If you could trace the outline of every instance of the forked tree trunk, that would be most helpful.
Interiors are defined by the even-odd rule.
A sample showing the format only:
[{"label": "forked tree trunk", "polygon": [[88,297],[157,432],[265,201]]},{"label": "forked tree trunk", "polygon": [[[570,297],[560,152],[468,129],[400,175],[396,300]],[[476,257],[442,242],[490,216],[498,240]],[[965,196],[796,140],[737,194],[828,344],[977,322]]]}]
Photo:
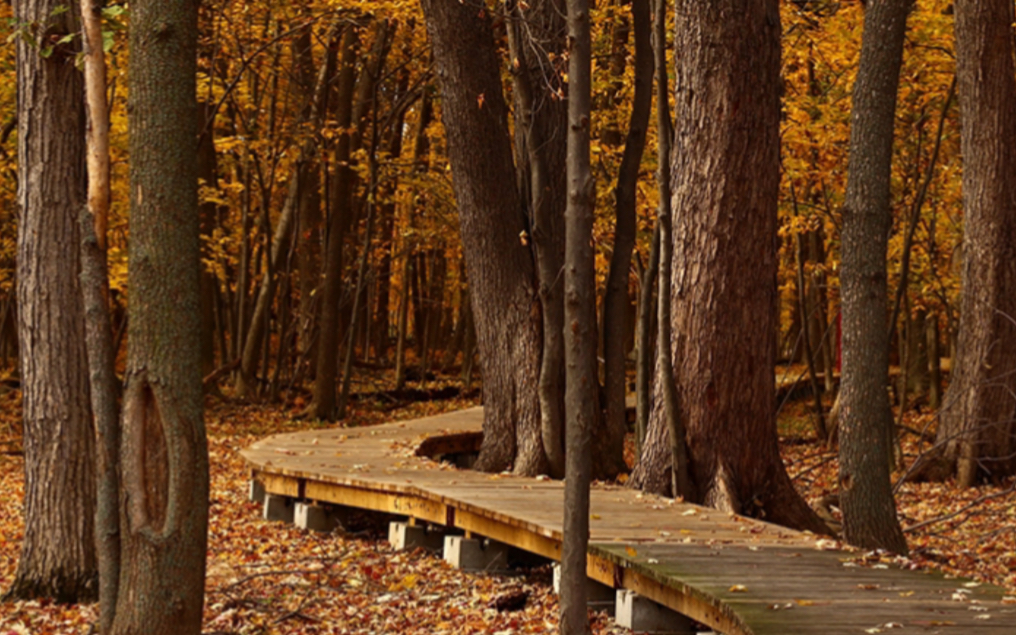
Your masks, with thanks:
[{"label": "forked tree trunk", "polygon": [[779,170],[779,127],[780,21],[777,1],[720,0],[712,3],[678,0],[675,47],[682,52],[677,61],[677,108],[674,165],[674,263],[671,271],[660,272],[673,277],[673,360],[675,377],[657,377],[656,398],[647,445],[633,480],[656,491],[669,491],[671,455],[660,395],[661,382],[676,380],[678,412],[686,425],[690,471],[700,501],[712,506],[819,532],[828,531],[796,491],[784,469],[777,446],[773,371],[776,346],[776,237]]},{"label": "forked tree trunk", "polygon": [[[51,598],[61,602],[90,601],[98,595],[94,535],[95,491],[95,445],[92,429],[83,314],[78,280],[79,216],[85,205],[85,126],[82,76],[74,66],[75,46],[60,46],[47,58],[23,36],[17,39],[18,77],[18,164],[22,166],[18,194],[21,217],[18,225],[17,262],[18,329],[23,401],[25,477],[24,512],[25,530],[17,571],[7,599]],[[33,33],[35,42],[55,41],[77,30],[78,5],[72,2],[69,11],[59,15],[56,9],[67,6],[56,0],[20,0],[14,3],[16,19],[40,31]]]},{"label": "forked tree trunk", "polygon": [[538,384],[541,347],[539,310],[534,298],[534,264],[528,248],[519,239],[525,227],[520,198],[513,178],[514,166],[499,66],[489,15],[469,4],[439,0],[422,1],[443,97],[442,108],[460,220],[462,241],[484,374],[483,390],[485,409],[484,436],[477,468],[489,471],[511,469],[520,474],[540,474],[548,469],[540,433],[540,411],[535,389]]},{"label": "forked tree trunk", "polygon": [[890,181],[895,110],[906,23],[912,0],[885,0],[866,7],[860,64],[853,97],[848,181],[843,211],[841,288],[843,312],[843,349],[839,420],[840,458],[839,482],[846,540],[856,545],[905,553],[908,548],[896,514],[889,473],[892,454],[893,420],[887,391],[889,343],[886,325],[888,307],[886,253],[891,222]]},{"label": "forked tree trunk", "polygon": [[961,142],[964,161],[963,186],[965,210],[960,328],[958,344],[937,441],[946,447],[930,476],[943,477],[955,472],[959,486],[971,486],[981,479],[997,481],[1016,472],[1016,343],[1016,248],[1012,238],[1016,229],[1016,124],[1016,87],[1012,33],[1014,7],[1003,0],[958,0],[956,6],[957,75],[962,124]]},{"label": "forked tree trunk", "polygon": [[541,435],[551,474],[556,477],[563,477],[565,466],[564,439],[564,314],[562,270],[564,254],[563,221],[566,202],[563,168],[566,145],[564,134],[566,115],[564,104],[552,97],[550,89],[560,79],[548,57],[549,52],[559,53],[564,39],[560,37],[564,24],[560,0],[541,0],[523,9],[523,3],[513,3],[508,39],[515,79],[516,105],[515,117],[525,153],[520,151],[517,160],[522,183],[530,186],[521,193],[531,216],[532,236],[543,335],[538,391],[541,421]]},{"label": "forked tree trunk", "polygon": [[111,635],[197,635],[201,630],[207,536],[209,480],[200,369],[200,250],[194,127],[196,99],[197,4],[189,0],[144,1],[132,5],[130,47],[145,54],[131,56],[129,70],[130,92],[129,117],[131,172],[129,340],[121,451],[124,493],[121,499],[122,559],[118,602]]}]

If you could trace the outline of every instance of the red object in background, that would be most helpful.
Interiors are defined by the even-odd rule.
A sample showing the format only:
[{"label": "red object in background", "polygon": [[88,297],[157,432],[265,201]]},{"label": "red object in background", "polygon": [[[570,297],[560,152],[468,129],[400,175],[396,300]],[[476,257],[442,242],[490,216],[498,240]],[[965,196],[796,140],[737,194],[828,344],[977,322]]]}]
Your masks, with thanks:
[{"label": "red object in background", "polygon": [[842,372],[842,311],[837,313],[836,324],[836,371],[840,373]]}]

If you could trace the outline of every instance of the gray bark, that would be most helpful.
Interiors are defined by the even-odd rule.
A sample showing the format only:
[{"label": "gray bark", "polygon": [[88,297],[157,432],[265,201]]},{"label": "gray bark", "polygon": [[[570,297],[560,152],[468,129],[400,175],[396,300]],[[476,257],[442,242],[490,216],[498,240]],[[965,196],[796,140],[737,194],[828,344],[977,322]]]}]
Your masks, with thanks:
[{"label": "gray bark", "polygon": [[844,516],[844,535],[849,542],[867,548],[882,548],[903,554],[908,550],[896,513],[889,472],[892,453],[893,423],[888,394],[889,341],[886,323],[888,306],[886,257],[888,236],[891,228],[890,181],[895,110],[907,16],[912,0],[887,0],[870,4],[866,7],[860,64],[853,94],[848,182],[843,211],[841,288],[843,346],[839,422],[840,454],[839,486]]},{"label": "gray bark", "polygon": [[111,635],[197,635],[201,630],[207,537],[209,480],[200,367],[200,234],[195,156],[197,3],[187,0],[145,2],[132,4],[130,47],[145,54],[131,56],[129,70],[130,193],[129,332],[121,450],[124,489],[121,501],[122,553],[119,596]]},{"label": "gray bark", "polygon": [[1011,26],[1015,20],[1013,6],[1003,0],[961,0],[956,3],[957,78],[962,120],[961,145],[963,156],[964,230],[959,339],[937,441],[946,445],[942,475],[955,472],[959,486],[970,486],[983,479],[997,481],[1016,472],[1016,401],[1013,397],[1016,384],[1016,245],[1011,238],[1016,231],[1016,117],[1012,107],[1016,100],[1014,50]]}]

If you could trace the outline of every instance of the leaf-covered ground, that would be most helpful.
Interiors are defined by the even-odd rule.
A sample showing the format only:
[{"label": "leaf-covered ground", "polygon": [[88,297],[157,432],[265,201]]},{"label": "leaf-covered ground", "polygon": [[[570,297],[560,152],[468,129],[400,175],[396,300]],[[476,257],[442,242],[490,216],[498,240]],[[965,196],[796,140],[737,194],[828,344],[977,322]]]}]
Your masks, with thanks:
[{"label": "leaf-covered ground", "polygon": [[[208,566],[204,631],[207,635],[330,634],[513,634],[557,632],[558,600],[550,589],[550,571],[546,568],[511,577],[465,574],[425,551],[394,552],[383,537],[366,529],[361,535],[319,534],[261,520],[259,505],[247,501],[247,475],[237,451],[265,434],[302,429],[312,424],[306,420],[291,420],[288,409],[212,404],[207,414],[212,478]],[[0,605],[0,635],[84,634],[96,616],[96,606],[61,606],[37,602]],[[0,454],[0,588],[8,587],[15,571],[22,532],[21,507],[23,481],[21,456]],[[350,420],[358,425],[423,416],[472,404],[460,401],[447,401],[388,412],[355,412]],[[494,607],[496,600],[521,591],[529,595],[523,610],[501,611]],[[625,632],[600,613],[594,632],[603,635]],[[18,400],[0,397],[5,418],[14,416]]]},{"label": "leaf-covered ground", "polygon": [[[427,633],[547,633],[557,631],[557,598],[550,590],[548,569],[538,569],[515,577],[469,575],[453,569],[437,557],[422,551],[395,553],[377,532],[319,534],[261,520],[258,506],[247,501],[246,472],[236,452],[263,435],[306,428],[312,422],[291,418],[301,404],[285,409],[211,402],[207,414],[212,472],[211,514],[204,632],[209,635],[260,634]],[[903,485],[898,498],[905,528],[951,514],[956,514],[908,533],[915,564],[998,584],[1016,592],[1016,496],[1005,487],[985,487],[963,493],[943,484]],[[17,453],[17,393],[0,395],[0,553],[0,588],[8,586],[15,570],[21,536],[22,460]],[[836,457],[808,440],[806,403],[791,403],[783,411],[781,428],[785,434],[784,456],[792,477],[813,502],[835,490]],[[96,616],[96,606],[61,606],[37,602],[0,605],[0,635],[85,633]],[[448,400],[389,411],[364,407],[350,418],[351,424],[365,425],[432,414],[469,405],[468,401]],[[529,595],[524,609],[499,612],[494,602],[519,591]],[[627,633],[598,613],[594,633]],[[918,450],[915,435],[904,438],[904,452],[911,458]],[[930,415],[912,415],[905,423],[920,430]]]},{"label": "leaf-covered ground", "polygon": [[[1012,594],[1016,593],[1016,480],[999,485],[984,485],[966,490],[956,489],[953,483],[904,483],[899,486],[896,496],[898,512],[911,549],[910,558],[915,566],[939,569],[948,573],[1002,586]],[[781,417],[782,449],[785,464],[798,487],[815,504],[825,496],[836,492],[838,463],[835,453],[815,443],[811,426],[811,402],[799,401],[787,405]],[[929,448],[934,435],[935,414],[926,410],[906,412],[903,424],[910,431],[903,434],[900,441],[905,467],[910,466],[919,454]],[[905,471],[897,470],[893,473],[894,482],[900,480]]]}]

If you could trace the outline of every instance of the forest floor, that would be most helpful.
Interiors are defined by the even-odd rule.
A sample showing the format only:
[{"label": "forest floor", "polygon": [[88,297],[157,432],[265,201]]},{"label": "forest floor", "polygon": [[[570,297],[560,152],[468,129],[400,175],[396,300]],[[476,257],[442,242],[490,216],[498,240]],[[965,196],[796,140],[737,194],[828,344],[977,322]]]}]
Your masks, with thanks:
[{"label": "forest floor", "polygon": [[[298,397],[285,406],[242,405],[209,398],[206,414],[212,474],[204,635],[480,633],[498,635],[557,632],[559,603],[550,589],[549,567],[521,572],[516,576],[466,575],[426,552],[395,552],[387,545],[382,526],[372,527],[368,521],[356,534],[303,532],[289,525],[262,521],[259,506],[247,501],[247,475],[238,451],[264,435],[310,428],[315,422],[294,417],[305,407]],[[903,527],[921,526],[908,533],[914,566],[930,567],[1000,585],[1016,594],[1016,494],[1011,486],[958,491],[948,484],[906,484],[897,493]],[[19,395],[14,390],[0,397],[0,589],[8,587],[16,567],[22,533],[23,458],[18,454]],[[835,491],[836,456],[813,440],[806,401],[788,403],[781,411],[782,448],[788,469],[801,491],[813,502]],[[31,601],[0,605],[0,635],[85,634],[96,617],[96,605],[66,606]],[[392,410],[390,404],[362,400],[355,404],[345,425],[350,427],[420,417],[475,404],[475,397],[417,403]],[[629,633],[602,614],[596,614],[593,632],[598,635]],[[524,594],[529,598],[521,610],[498,610],[499,600]],[[919,452],[918,436],[906,433],[901,447],[908,462]],[[905,424],[918,431],[930,422],[933,415],[915,412],[905,417]]]}]

